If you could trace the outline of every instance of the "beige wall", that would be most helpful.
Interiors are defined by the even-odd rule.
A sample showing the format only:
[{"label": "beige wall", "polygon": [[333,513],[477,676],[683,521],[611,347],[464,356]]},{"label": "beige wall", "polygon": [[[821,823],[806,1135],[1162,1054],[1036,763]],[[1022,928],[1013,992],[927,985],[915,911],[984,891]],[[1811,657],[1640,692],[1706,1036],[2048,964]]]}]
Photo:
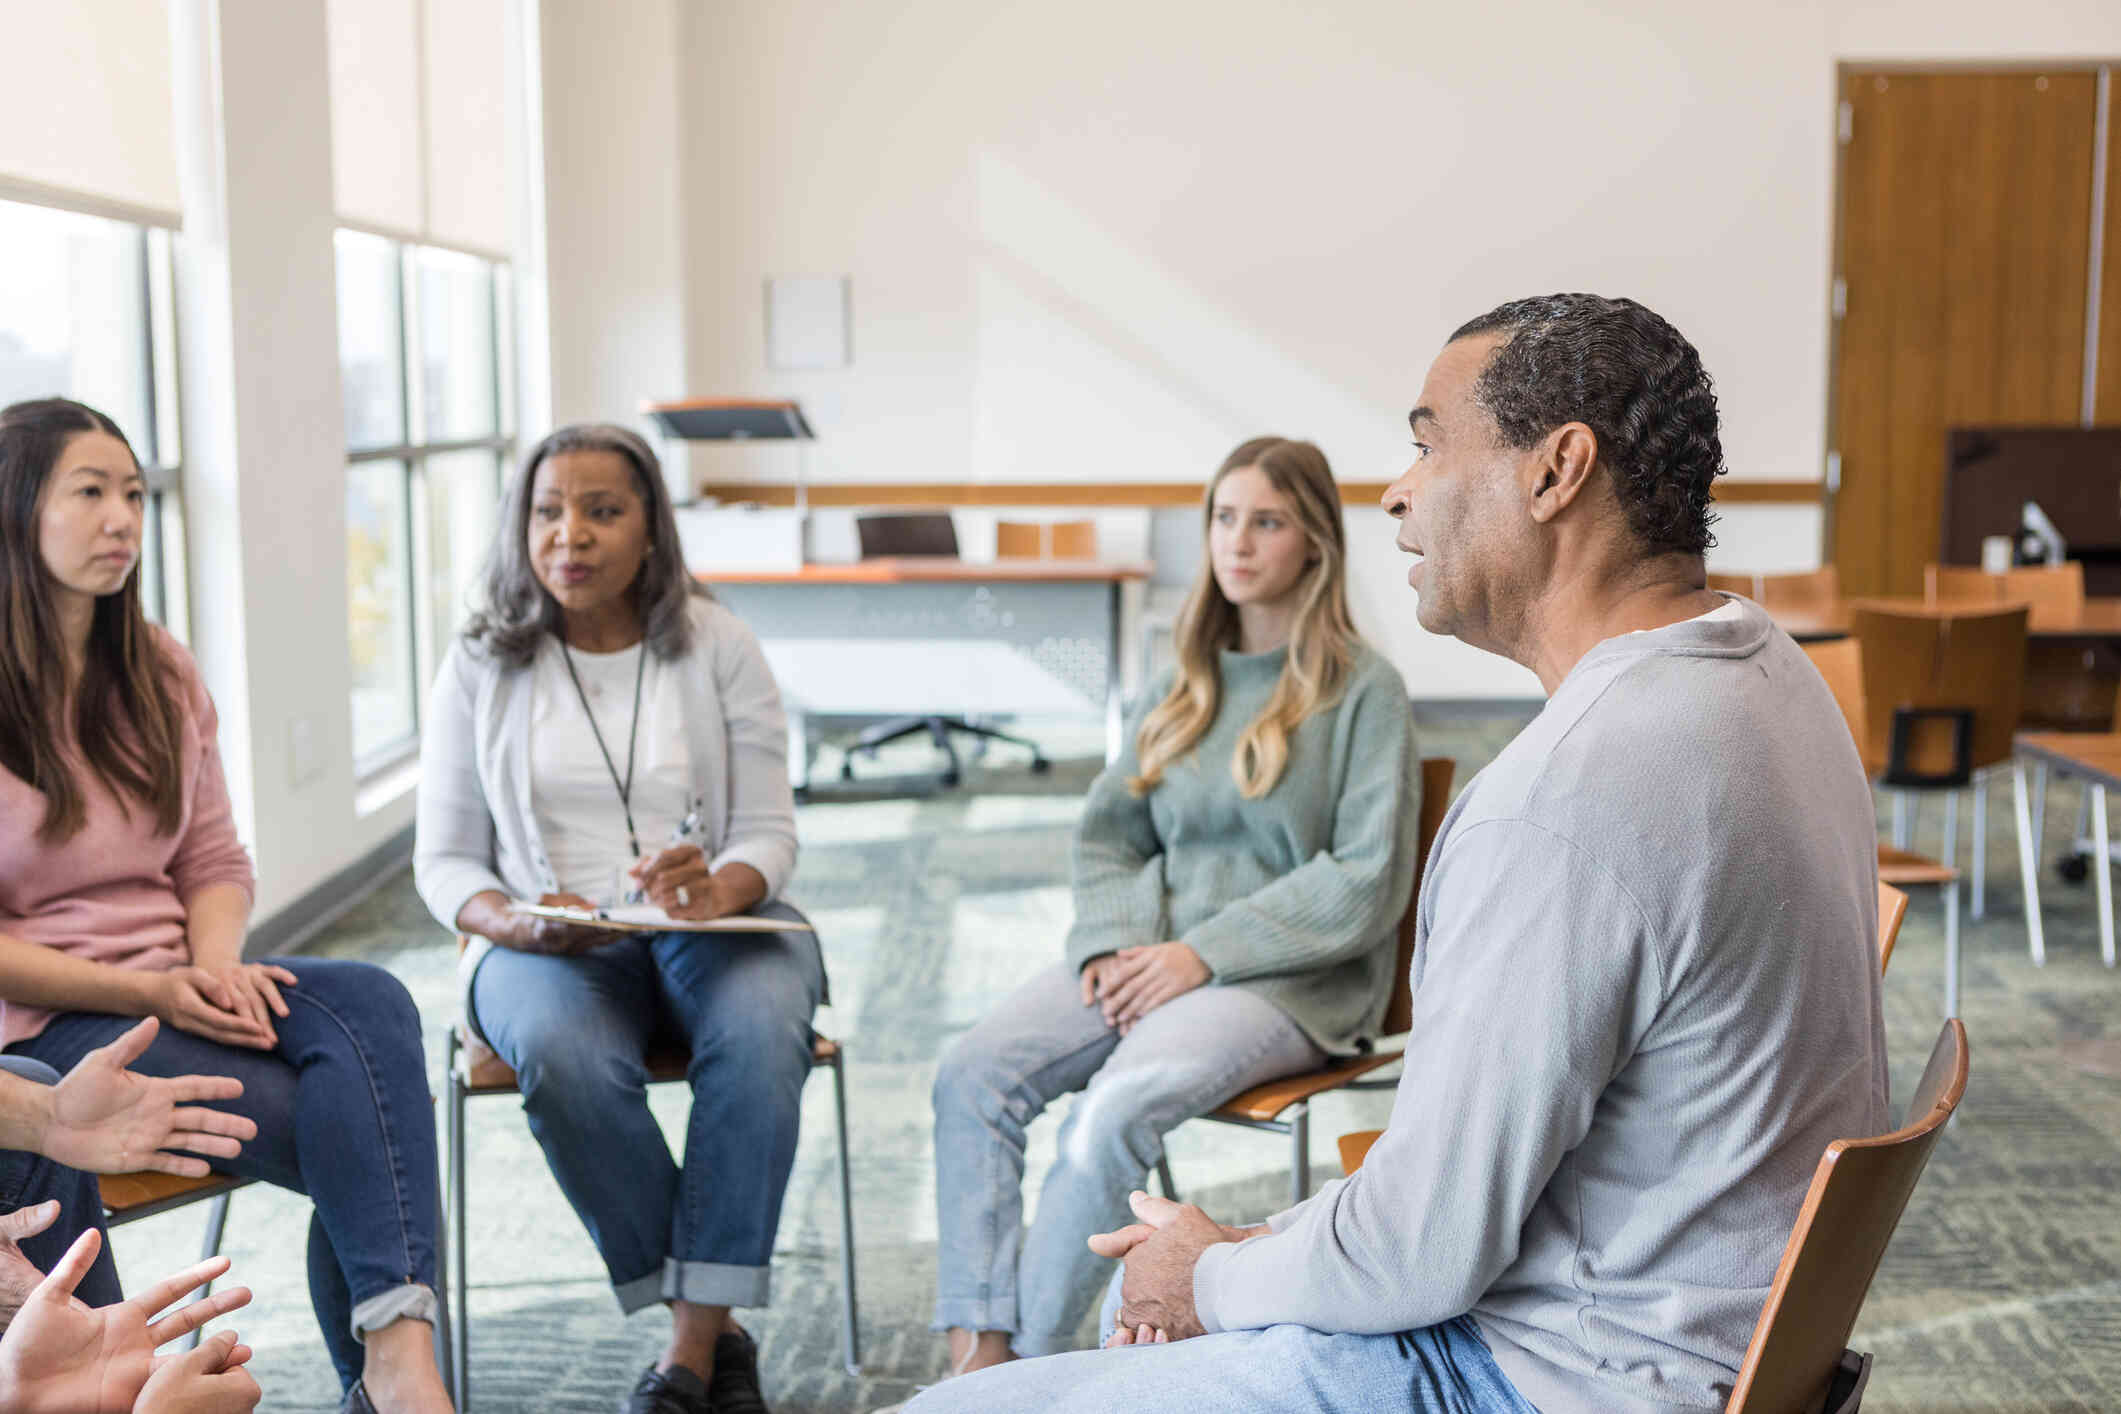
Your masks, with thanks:
[{"label": "beige wall", "polygon": [[[2121,7],[2104,0],[1924,5],[1796,3],[1746,7],[1653,0],[1626,6],[1444,6],[1352,0],[1303,7],[1265,0],[1196,3],[736,0],[676,7],[675,79],[681,134],[683,370],[691,393],[794,393],[824,433],[812,466],[820,478],[902,480],[1180,479],[1204,475],[1237,440],[1265,429],[1318,439],[1346,479],[1388,478],[1405,457],[1403,419],[1431,353],[1453,325],[1504,298],[1567,287],[1633,295],[1663,312],[1696,341],[1720,385],[1734,476],[1811,480],[1823,467],[1834,64],[1837,58],[2121,53]],[[1382,524],[1355,518],[1357,615],[1425,696],[1531,692],[1529,674],[1419,632]],[[849,273],[854,281],[853,367],[792,375],[765,369],[761,283],[771,273]],[[1725,517],[1721,563],[1775,569],[1817,562],[1820,518],[1809,508],[1735,507]],[[598,132],[571,138],[613,164],[655,161],[619,148],[662,115],[661,71],[646,74],[639,111],[577,104]],[[557,234],[554,264],[555,411],[566,414],[565,386],[592,387],[605,410],[663,390],[610,364],[565,372]],[[630,349],[668,346],[648,270],[604,271],[619,301],[596,321],[633,320]],[[656,63],[670,0],[628,0],[649,28],[625,44],[609,87]],[[786,475],[786,461],[721,449],[696,455],[698,475]]]}]

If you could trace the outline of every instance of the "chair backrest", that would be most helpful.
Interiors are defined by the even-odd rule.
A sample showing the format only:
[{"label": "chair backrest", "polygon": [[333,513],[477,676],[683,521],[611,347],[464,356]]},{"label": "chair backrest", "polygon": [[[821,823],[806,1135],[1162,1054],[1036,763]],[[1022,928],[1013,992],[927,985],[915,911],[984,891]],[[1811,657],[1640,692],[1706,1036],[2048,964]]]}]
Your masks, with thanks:
[{"label": "chair backrest", "polygon": [[1975,567],[1929,564],[1925,570],[1925,601],[1938,605],[2025,603],[2038,610],[2081,612],[2086,598],[2081,562],[2067,561],[2059,565],[2018,567],[1994,574]]},{"label": "chair backrest", "polygon": [[1880,881],[1878,888],[1879,903],[1878,926],[1880,973],[1884,973],[1888,967],[1897,936],[1909,905],[1908,896],[1895,886]]},{"label": "chair backrest", "polygon": [[866,515],[857,517],[856,526],[862,558],[927,556],[955,557],[960,553],[952,517],[946,512],[923,512],[919,513]]},{"label": "chair backrest", "polygon": [[996,522],[996,556],[1000,559],[1034,559],[1045,557],[1043,528],[1042,523],[1019,521],[1001,520]]},{"label": "chair backrest", "polygon": [[1065,560],[1091,560],[1097,557],[1096,523],[1090,519],[1049,523],[1048,553],[1051,558]]},{"label": "chair backrest", "polygon": [[[2021,710],[2028,610],[2023,604],[1990,608],[1937,606],[1917,608],[1858,602],[1851,607],[1852,630],[1860,648],[1863,725],[1856,738],[1865,763],[1881,763],[1889,785],[1911,773],[1938,781],[1953,775],[1961,764],[1974,770],[2009,760]],[[1968,713],[1967,761],[1956,761],[1960,729],[1948,714],[1955,711]],[[1903,733],[1902,750],[1891,750],[1896,718]]]},{"label": "chair backrest", "polygon": [[1456,764],[1451,758],[1423,758],[1420,765],[1422,791],[1416,867],[1408,901],[1399,926],[1399,937],[1393,989],[1383,1023],[1383,1034],[1392,1035],[1408,1030],[1412,1022],[1411,968],[1418,920],[1418,904],[1422,879],[1427,860],[1448,809]]},{"label": "chair backrest", "polygon": [[1814,571],[1776,574],[1739,573],[1710,573],[1707,577],[1708,587],[1746,596],[1770,611],[1823,611],[1840,602],[1841,594],[1837,569],[1830,564]]},{"label": "chair backrest", "polygon": [[1001,559],[1041,558],[1046,559],[1087,560],[1096,558],[1096,526],[1094,521],[1035,522],[1002,520],[997,522],[996,556]]},{"label": "chair backrest", "polygon": [[1788,1242],[1724,1414],[1780,1414],[1816,1408],[1831,1380],[1875,1272],[1939,1134],[1965,1093],[1969,1062],[1965,1029],[1956,1018],[1946,1020],[1901,1129],[1875,1138],[1837,1140],[1826,1147]]}]

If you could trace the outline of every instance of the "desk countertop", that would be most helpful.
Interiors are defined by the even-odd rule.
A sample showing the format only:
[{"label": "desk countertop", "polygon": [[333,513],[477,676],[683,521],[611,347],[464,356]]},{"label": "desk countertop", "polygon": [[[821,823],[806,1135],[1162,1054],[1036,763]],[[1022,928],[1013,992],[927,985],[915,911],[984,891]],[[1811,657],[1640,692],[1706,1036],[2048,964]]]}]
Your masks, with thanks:
[{"label": "desk countertop", "polygon": [[1108,582],[1149,578],[1153,567],[1145,563],[1074,560],[1021,559],[976,563],[948,557],[879,557],[850,563],[813,563],[795,567],[733,567],[724,571],[698,571],[695,577],[708,584],[777,583],[851,584],[979,582]]}]

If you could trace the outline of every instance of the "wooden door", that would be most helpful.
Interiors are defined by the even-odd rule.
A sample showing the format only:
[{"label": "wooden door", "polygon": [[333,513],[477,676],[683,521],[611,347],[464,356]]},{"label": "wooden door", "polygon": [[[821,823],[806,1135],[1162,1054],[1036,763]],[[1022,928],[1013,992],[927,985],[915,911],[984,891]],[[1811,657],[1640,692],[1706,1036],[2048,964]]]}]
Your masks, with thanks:
[{"label": "wooden door", "polygon": [[1837,349],[1833,396],[1833,444],[1840,457],[1840,485],[1833,503],[1834,556],[1846,594],[1920,594],[1924,565],[1938,557],[1946,428],[1971,422],[2076,425],[2082,404],[2098,79],[2094,72],[1873,72],[1844,69],[1841,80],[1842,156],[1837,219]]}]

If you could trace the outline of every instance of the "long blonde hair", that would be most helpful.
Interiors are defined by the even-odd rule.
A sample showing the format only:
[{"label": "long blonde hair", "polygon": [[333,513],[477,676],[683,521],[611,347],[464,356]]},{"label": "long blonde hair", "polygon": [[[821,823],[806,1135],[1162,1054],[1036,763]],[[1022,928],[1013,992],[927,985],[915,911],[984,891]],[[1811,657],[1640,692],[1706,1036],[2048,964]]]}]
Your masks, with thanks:
[{"label": "long blonde hair", "polygon": [[[1316,558],[1300,575],[1294,590],[1301,596],[1282,672],[1268,701],[1240,737],[1229,769],[1244,799],[1258,799],[1272,792],[1287,766],[1289,733],[1310,716],[1338,704],[1353,665],[1358,639],[1347,604],[1345,536],[1339,494],[1325,455],[1312,443],[1262,436],[1243,443],[1228,456],[1209,483],[1203,498],[1203,540],[1213,527],[1215,490],[1227,475],[1244,468],[1257,468],[1287,501]],[[1168,693],[1144,720],[1136,741],[1140,770],[1126,784],[1137,797],[1158,787],[1169,764],[1191,751],[1214,722],[1221,702],[1220,652],[1240,646],[1239,610],[1223,594],[1206,553],[1176,625],[1178,672]]]}]

